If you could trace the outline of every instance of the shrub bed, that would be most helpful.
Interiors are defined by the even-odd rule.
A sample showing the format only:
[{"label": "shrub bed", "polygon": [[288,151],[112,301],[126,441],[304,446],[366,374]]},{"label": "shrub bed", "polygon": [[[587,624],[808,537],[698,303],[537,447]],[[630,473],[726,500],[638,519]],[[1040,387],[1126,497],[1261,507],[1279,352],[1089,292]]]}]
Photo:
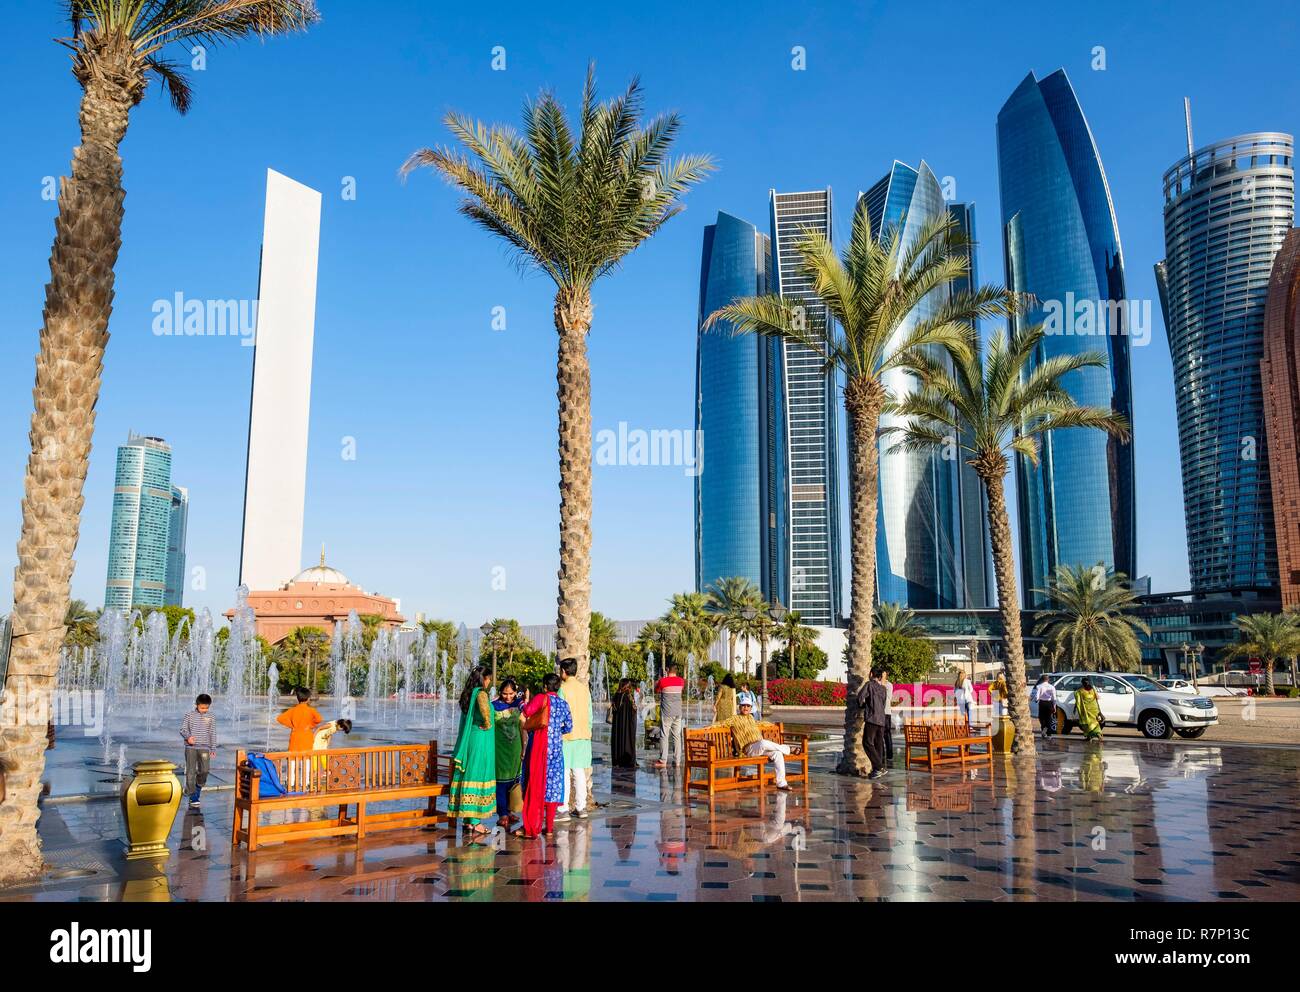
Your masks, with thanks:
[{"label": "shrub bed", "polygon": [[772,705],[802,706],[845,706],[847,686],[843,682],[806,679],[778,679],[769,682],[768,687],[769,698]]}]

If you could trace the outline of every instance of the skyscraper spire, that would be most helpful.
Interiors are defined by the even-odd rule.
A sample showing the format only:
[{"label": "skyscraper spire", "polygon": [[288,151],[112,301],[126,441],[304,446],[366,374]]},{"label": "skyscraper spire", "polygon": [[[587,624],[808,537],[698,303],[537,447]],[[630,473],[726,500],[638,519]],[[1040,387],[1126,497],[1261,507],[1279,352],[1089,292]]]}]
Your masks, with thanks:
[{"label": "skyscraper spire", "polygon": [[1185,120],[1187,147],[1188,155],[1192,156],[1194,152],[1193,133],[1192,129],[1190,105],[1190,98],[1184,97]]}]

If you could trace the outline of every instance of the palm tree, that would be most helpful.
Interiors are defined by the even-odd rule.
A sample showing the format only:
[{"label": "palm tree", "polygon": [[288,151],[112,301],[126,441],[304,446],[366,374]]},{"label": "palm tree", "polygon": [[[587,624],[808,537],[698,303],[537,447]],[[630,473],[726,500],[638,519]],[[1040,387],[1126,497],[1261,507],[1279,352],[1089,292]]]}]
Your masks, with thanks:
[{"label": "palm tree", "polygon": [[309,626],[305,626],[292,629],[276,646],[285,657],[301,663],[305,673],[305,685],[315,692],[317,688],[317,665],[329,658],[331,646],[330,635],[320,628]]},{"label": "palm tree", "polygon": [[[951,366],[935,361],[923,361],[915,368],[922,387],[902,400],[894,410],[908,422],[890,431],[899,437],[894,447],[906,450],[945,449],[955,445],[964,451],[985,489],[999,603],[1004,632],[1015,750],[1026,755],[1035,753],[1032,718],[1029,713],[1019,604],[1004,486],[1012,450],[1032,464],[1037,464],[1039,439],[1048,431],[1075,428],[1099,429],[1123,440],[1129,436],[1127,422],[1110,409],[1078,405],[1061,384],[1062,377],[1079,368],[1104,367],[1105,359],[1096,352],[1051,357],[1031,368],[1044,337],[1043,327],[1015,325],[1011,335],[1000,329],[989,342],[987,355],[981,355],[977,328],[969,326],[967,348],[950,352]],[[1019,306],[1014,297],[1006,297],[1013,309]]]},{"label": "palm tree", "polygon": [[1258,658],[1263,662],[1265,673],[1265,691],[1268,696],[1274,695],[1275,689],[1273,668],[1278,659],[1293,658],[1300,653],[1300,617],[1292,613],[1278,614],[1254,614],[1236,618],[1234,623],[1243,638],[1240,643],[1226,647],[1223,654],[1230,658]]},{"label": "palm tree", "polygon": [[670,607],[662,619],[666,632],[666,641],[668,652],[679,664],[686,664],[689,655],[693,655],[697,661],[707,660],[707,654],[716,637],[717,625],[714,616],[708,612],[708,597],[702,593],[688,592],[674,595],[670,601]]},{"label": "palm tree", "polygon": [[1150,634],[1150,627],[1135,614],[1137,602],[1122,573],[1108,572],[1101,564],[1092,568],[1063,565],[1058,567],[1048,588],[1034,591],[1047,597],[1053,607],[1038,612],[1034,629],[1055,661],[1064,661],[1069,669],[1134,671],[1140,666],[1141,650],[1138,633]]},{"label": "palm tree", "polygon": [[874,626],[875,632],[892,632],[907,637],[923,637],[926,633],[925,628],[917,621],[915,611],[898,603],[881,603],[875,609]]},{"label": "palm tree", "polygon": [[[672,639],[669,625],[662,619],[658,619],[647,622],[638,633],[637,642],[637,650],[643,657],[652,652],[659,661],[661,673],[663,660],[667,657]],[[654,677],[654,672],[647,667],[647,677],[653,685]]]},{"label": "palm tree", "polygon": [[63,641],[63,647],[86,647],[98,642],[98,626],[99,612],[88,607],[84,600],[72,599],[68,603],[64,618],[65,635]]},{"label": "palm tree", "polygon": [[775,637],[784,644],[791,667],[791,678],[795,678],[796,668],[796,659],[800,653],[816,644],[817,635],[814,629],[803,624],[800,613],[796,611],[788,611],[775,628]]},{"label": "palm tree", "polygon": [[490,653],[493,660],[493,678],[496,678],[498,655],[505,655],[507,669],[509,669],[516,653],[535,649],[534,645],[523,633],[519,622],[513,619],[497,618],[485,625],[484,638],[480,645],[480,654]]},{"label": "palm tree", "polygon": [[736,643],[739,636],[748,636],[749,624],[746,618],[746,612],[765,608],[759,588],[749,579],[742,577],[718,578],[706,588],[707,601],[706,612],[713,616],[716,624],[728,633],[728,670],[734,672]]},{"label": "palm tree", "polygon": [[663,114],[641,127],[642,96],[635,79],[620,97],[598,104],[593,65],[587,72],[576,137],[556,96],[548,90],[524,108],[524,136],[507,127],[486,125],[453,112],[443,118],[446,126],[471,154],[447,148],[417,150],[402,167],[403,176],[421,165],[432,167],[465,193],[459,212],[509,245],[523,267],[540,269],[555,282],[554,322],[558,333],[559,460],[560,464],[560,558],[556,647],[560,657],[578,659],[580,679],[588,676],[589,644],[592,471],[591,381],[586,339],[592,322],[591,290],[596,280],[614,270],[626,256],[684,208],[679,198],[713,167],[708,157],[689,156],[671,161],[667,155],[681,124],[677,114]]},{"label": "palm tree", "polygon": [[[14,574],[13,641],[7,684],[12,693],[37,701],[48,700],[56,675],[94,421],[114,289],[114,269],[120,245],[125,192],[119,148],[127,130],[131,110],[144,98],[149,79],[157,80],[177,111],[184,113],[192,102],[189,80],[164,51],[174,44],[213,44],[254,35],[263,37],[303,28],[318,20],[313,0],[67,0],[73,34],[60,42],[71,51],[72,73],[83,90],[79,116],[81,143],[73,152],[70,175],[61,186],[38,354],[17,566]],[[0,882],[34,878],[42,871],[36,804],[44,762],[45,727],[6,727],[0,738],[0,759],[9,770],[7,799],[0,809]]]},{"label": "palm tree", "polygon": [[[851,576],[847,699],[843,753],[837,771],[862,776],[869,770],[862,744],[863,716],[857,697],[869,674],[871,651],[878,494],[878,428],[889,397],[885,379],[893,370],[910,368],[932,347],[945,346],[963,355],[969,347],[966,330],[978,318],[1007,313],[1004,293],[983,289],[938,300],[953,280],[969,276],[968,243],[946,211],[923,225],[905,240],[900,228],[886,229],[878,238],[873,235],[865,199],[860,199],[855,210],[849,246],[841,259],[824,235],[812,231],[798,246],[803,270],[833,321],[831,328],[810,320],[802,303],[772,295],[738,300],[709,316],[706,329],[723,320],[738,333],[756,332],[783,338],[809,349],[846,377],[844,391],[849,429]],[[923,315],[923,304],[934,304]]]}]

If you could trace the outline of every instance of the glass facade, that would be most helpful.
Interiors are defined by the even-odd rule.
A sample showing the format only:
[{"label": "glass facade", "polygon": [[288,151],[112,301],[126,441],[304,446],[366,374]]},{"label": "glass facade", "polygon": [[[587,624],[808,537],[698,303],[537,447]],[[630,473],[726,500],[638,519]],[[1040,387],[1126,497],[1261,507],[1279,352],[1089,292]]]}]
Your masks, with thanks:
[{"label": "glass facade", "polygon": [[[784,546],[787,539],[781,412],[779,342],[754,334],[735,336],[731,326],[723,321],[707,332],[699,329],[697,347],[696,429],[704,447],[706,470],[695,476],[695,561],[697,590],[702,591],[719,578],[743,576],[761,588],[766,599],[787,602]],[[769,239],[748,222],[720,211],[716,223],[705,228],[702,253],[698,329],[711,313],[736,299],[770,292],[771,257]]]},{"label": "glass facade", "polygon": [[[1129,340],[1131,307],[1126,298],[1122,250],[1108,185],[1095,141],[1066,74],[1060,69],[1040,81],[1030,73],[1002,107],[997,118],[999,180],[1008,288],[1034,297],[1034,305],[1015,319],[1021,325],[1044,324],[1049,330],[1030,364],[1031,368],[1054,356],[1100,350],[1108,359],[1107,367],[1075,370],[1062,383],[1078,403],[1112,408],[1132,423]],[[1133,444],[1116,441],[1100,431],[1076,429],[1048,433],[1042,440],[1038,466],[1018,457],[1017,477],[1022,589],[1026,608],[1041,606],[1045,597],[1039,594],[1058,565],[1102,565],[1136,577],[1136,545]]]},{"label": "glass facade", "polygon": [[165,605],[182,606],[186,571],[186,557],[185,552],[188,512],[188,491],[185,487],[172,486],[168,538]]},{"label": "glass facade", "polygon": [[[955,446],[945,452],[890,452],[895,438],[886,434],[879,442],[879,487],[876,571],[878,600],[902,603],[914,609],[988,608],[987,529],[979,482]],[[890,172],[859,198],[870,216],[871,229],[880,240],[899,230],[904,247],[912,244],[919,229],[950,210],[938,181],[924,161],[918,169],[896,161]],[[932,291],[897,330],[893,345],[911,333],[915,324],[935,314],[956,287],[945,286]],[[916,390],[916,379],[902,370],[892,370],[885,375],[885,385],[896,398]],[[885,413],[881,427],[902,426],[904,420]],[[959,223],[973,226],[973,213],[964,209],[957,217]]]},{"label": "glass facade", "polygon": [[1276,588],[1278,569],[1260,367],[1264,354],[1264,321],[1271,265],[1294,220],[1293,141],[1286,133],[1260,133],[1240,136],[1202,148],[1178,161],[1164,176],[1165,260],[1155,267],[1174,370],[1191,587],[1196,593],[1235,588]]},{"label": "glass facade", "polygon": [[[783,601],[809,625],[836,626],[841,618],[841,580],[838,481],[838,386],[836,374],[824,370],[824,362],[814,351],[794,342],[782,341],[780,349],[784,438],[784,463],[787,479],[789,597]],[[811,281],[803,272],[797,245],[811,231],[832,239],[830,188],[818,191],[786,193],[770,191],[774,292],[803,306],[809,328],[826,330],[828,322],[827,312],[814,293]]]},{"label": "glass facade", "polygon": [[165,606],[168,573],[168,544],[172,518],[171,449],[162,439],[134,435],[117,452],[107,577],[104,609],[129,609],[134,606]]}]

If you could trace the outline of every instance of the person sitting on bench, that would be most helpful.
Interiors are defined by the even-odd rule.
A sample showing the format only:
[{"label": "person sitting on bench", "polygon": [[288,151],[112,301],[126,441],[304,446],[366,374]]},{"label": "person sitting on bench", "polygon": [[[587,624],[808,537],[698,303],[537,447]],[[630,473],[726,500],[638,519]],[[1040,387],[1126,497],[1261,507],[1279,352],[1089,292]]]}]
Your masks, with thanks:
[{"label": "person sitting on bench", "polygon": [[713,725],[717,727],[725,727],[730,730],[740,754],[752,757],[766,756],[774,765],[776,789],[784,791],[789,789],[786,778],[785,757],[791,753],[790,746],[765,739],[752,713],[754,702],[753,697],[746,691],[737,696],[737,715]]}]

